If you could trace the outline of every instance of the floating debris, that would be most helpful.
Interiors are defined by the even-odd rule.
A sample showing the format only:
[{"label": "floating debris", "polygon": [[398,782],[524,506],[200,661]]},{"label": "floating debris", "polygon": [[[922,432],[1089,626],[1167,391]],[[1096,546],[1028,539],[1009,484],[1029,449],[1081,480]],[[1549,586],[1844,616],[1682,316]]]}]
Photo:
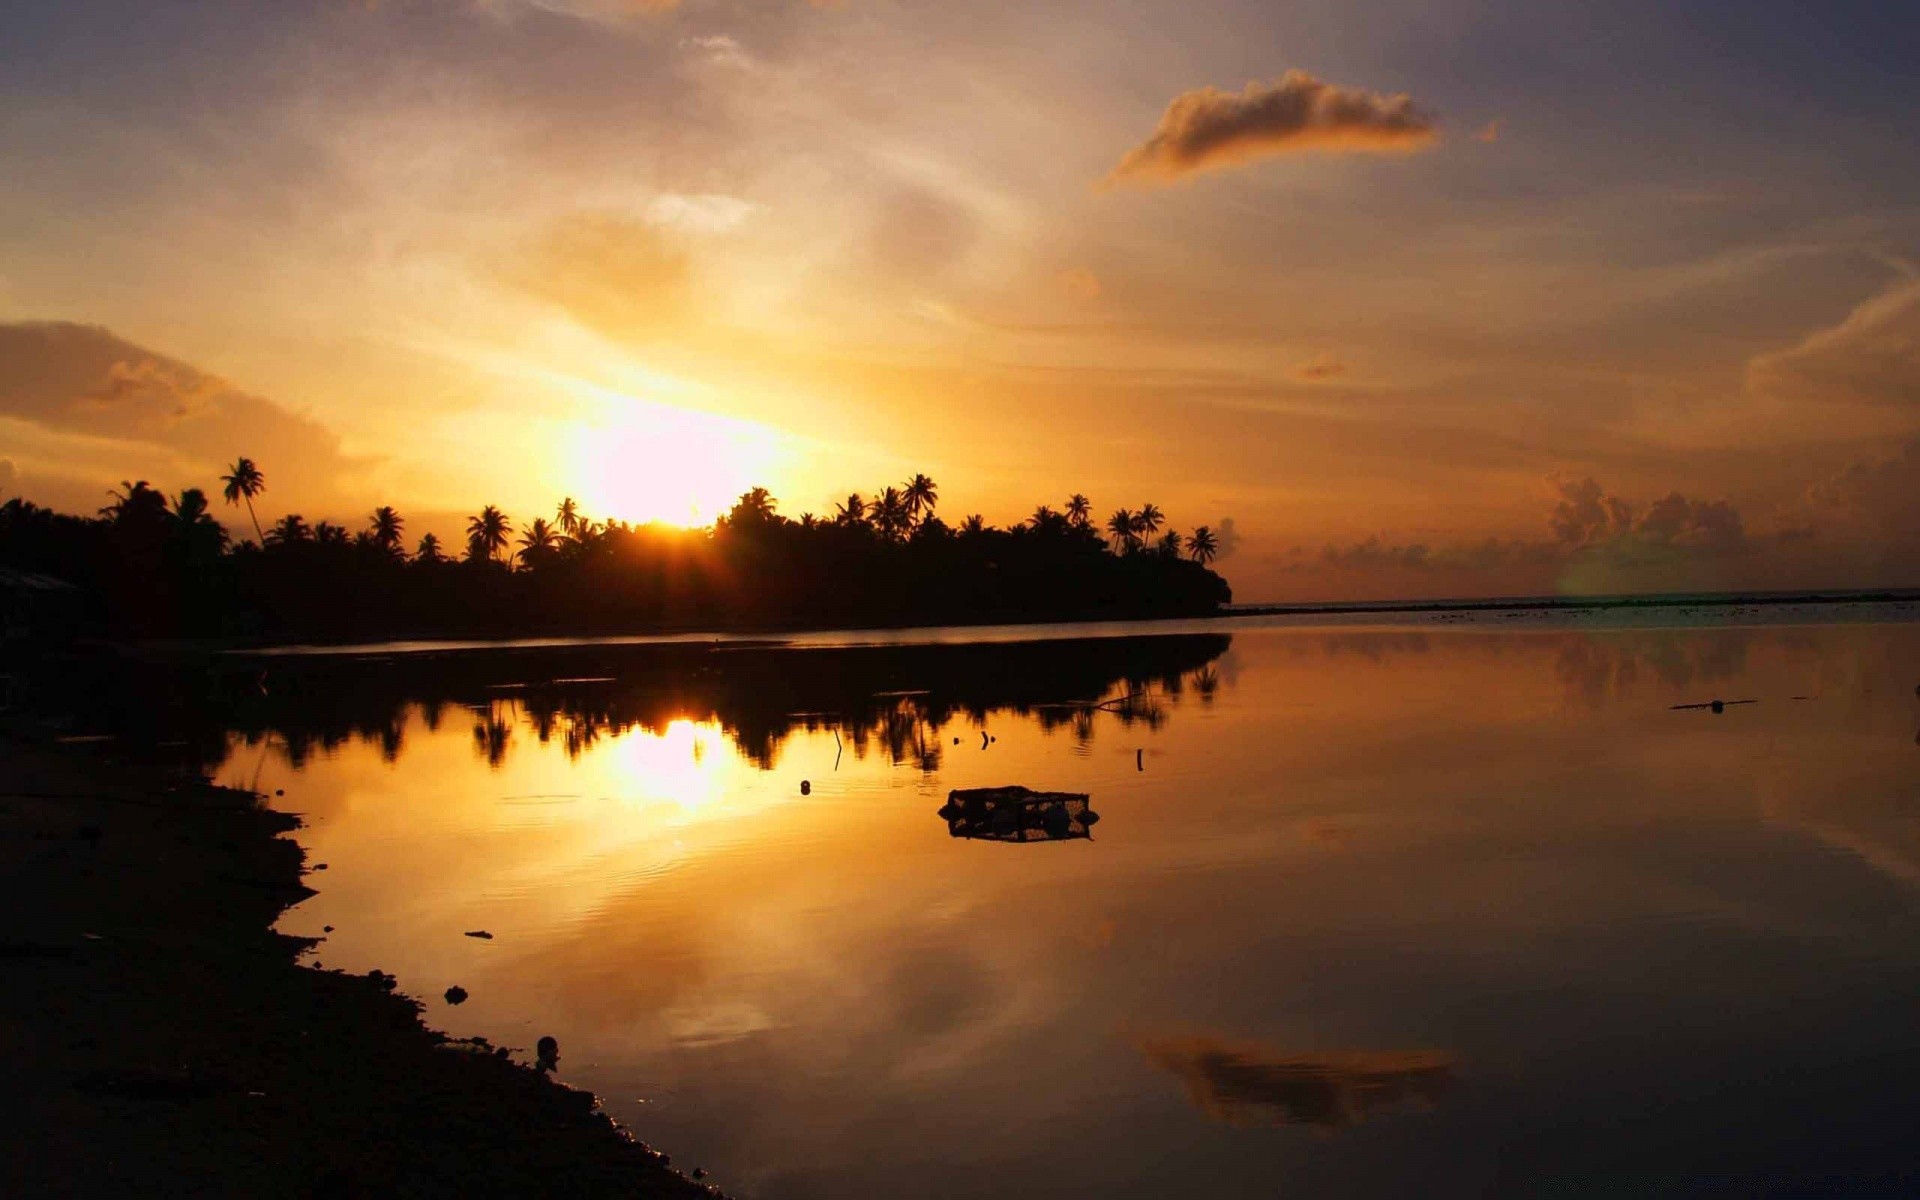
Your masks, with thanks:
[{"label": "floating debris", "polygon": [[467,1000],[469,993],[462,987],[458,985],[452,985],[445,991],[444,998],[448,1004],[456,1006],[461,1004]]},{"label": "floating debris", "polygon": [[1091,839],[1091,826],[1100,819],[1090,807],[1088,793],[1040,792],[1020,786],[952,790],[938,815],[948,822],[951,837],[1014,842]]},{"label": "floating debris", "polygon": [[465,931],[464,936],[471,938],[486,940],[492,940],[494,935],[488,931],[483,929]]},{"label": "floating debris", "polygon": [[1749,705],[1759,703],[1754,699],[1746,699],[1730,701],[1716,699],[1709,702],[1704,702],[1681,704],[1670,706],[1670,711],[1710,709],[1713,713],[1720,713],[1727,707],[1742,705]]},{"label": "floating debris", "polygon": [[811,785],[809,780],[803,779],[800,784],[800,792],[802,796],[810,795],[811,789]]}]

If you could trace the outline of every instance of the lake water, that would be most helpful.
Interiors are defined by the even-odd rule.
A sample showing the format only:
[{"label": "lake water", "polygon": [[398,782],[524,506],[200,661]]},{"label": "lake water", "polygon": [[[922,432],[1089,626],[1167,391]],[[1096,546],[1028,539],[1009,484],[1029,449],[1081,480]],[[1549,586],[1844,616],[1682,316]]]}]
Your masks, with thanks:
[{"label": "lake water", "polygon": [[[578,651],[564,671],[471,660],[450,680],[401,664],[334,691],[308,680],[231,731],[221,781],[265,789],[302,815],[317,895],[287,914],[286,932],[330,935],[314,957],[331,968],[392,971],[437,1027],[522,1048],[557,1037],[561,1079],[597,1092],[613,1115],[745,1200],[864,1196],[1215,1197],[1632,1193],[1722,1185],[1743,1196],[1847,1176],[1844,1192],[1910,1193],[1920,1173],[1912,1126],[1920,1069],[1920,633],[1912,605],[1632,616],[1479,614],[1384,624],[1227,621],[1120,640],[722,652],[633,671]],[[1039,820],[1028,843],[994,839],[1013,827],[941,816],[949,789],[1010,784],[1088,793],[1096,825]]]}]

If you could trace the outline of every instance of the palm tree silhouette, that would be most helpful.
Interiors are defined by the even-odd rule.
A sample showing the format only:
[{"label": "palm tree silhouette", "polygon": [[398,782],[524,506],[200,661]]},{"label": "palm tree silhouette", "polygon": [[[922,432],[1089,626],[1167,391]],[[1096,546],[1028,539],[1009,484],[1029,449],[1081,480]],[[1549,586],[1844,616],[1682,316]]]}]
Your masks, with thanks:
[{"label": "palm tree silhouette", "polygon": [[374,544],[391,555],[399,556],[404,520],[392,506],[380,506],[371,514],[369,531]]},{"label": "palm tree silhouette", "polygon": [[556,547],[558,538],[554,530],[544,518],[537,518],[523,531],[519,541],[521,561],[525,565],[532,566],[542,557],[552,552]]},{"label": "palm tree silhouette", "polygon": [[582,522],[577,502],[569,495],[559,504],[556,515],[560,530],[568,537],[576,537],[579,533]]},{"label": "palm tree silhouette", "polygon": [[937,484],[924,473],[916,473],[906,485],[904,492],[904,497],[909,517],[923,519],[932,514],[938,499]]},{"label": "palm tree silhouette", "polygon": [[1210,563],[1217,557],[1218,549],[1217,541],[1209,526],[1203,525],[1196,528],[1187,540],[1187,549],[1189,557],[1204,566]]},{"label": "palm tree silhouette", "polygon": [[254,509],[253,498],[265,491],[265,476],[250,458],[241,456],[232,464],[227,475],[222,477],[224,498],[228,504],[238,504],[244,499],[250,517],[256,528],[256,533],[264,545],[265,537]]},{"label": "palm tree silhouette", "polygon": [[857,492],[850,493],[844,502],[836,506],[834,522],[842,526],[856,527],[865,525],[867,520],[867,504],[863,496]]},{"label": "palm tree silhouette", "polygon": [[911,524],[911,515],[904,496],[899,489],[889,486],[869,506],[869,514],[873,524],[888,540],[898,540]]},{"label": "palm tree silhouette", "polygon": [[1109,517],[1106,529],[1118,552],[1130,552],[1137,545],[1138,523],[1136,515],[1130,509],[1122,508],[1117,510]]},{"label": "palm tree silhouette", "polygon": [[341,546],[348,544],[350,538],[347,531],[343,526],[322,519],[314,528],[313,533],[315,542],[320,545]]},{"label": "palm tree silhouette", "polygon": [[187,488],[174,499],[172,516],[177,530],[195,555],[217,556],[229,540],[226,530],[210,515],[210,505],[203,490],[196,488]]},{"label": "palm tree silhouette", "polygon": [[416,561],[424,563],[438,563],[444,561],[444,555],[442,551],[440,541],[436,535],[430,532],[421,537],[415,556]]},{"label": "palm tree silhouette", "polygon": [[1091,509],[1090,501],[1084,494],[1074,493],[1067,503],[1065,511],[1069,522],[1076,527],[1086,527],[1090,521]]},{"label": "palm tree silhouette", "polygon": [[1176,530],[1169,529],[1161,538],[1157,547],[1158,552],[1162,555],[1169,558],[1178,558],[1181,553],[1183,540]]},{"label": "palm tree silhouette", "polygon": [[290,546],[310,541],[312,532],[299,513],[287,513],[263,537],[263,544],[270,546]]},{"label": "palm tree silhouette", "polygon": [[974,513],[968,515],[963,521],[960,527],[960,532],[964,535],[971,535],[976,536],[982,534],[986,528],[984,518],[980,513]]},{"label": "palm tree silhouette", "polygon": [[766,487],[755,487],[739,497],[729,514],[730,524],[766,523],[775,517],[776,502]]},{"label": "palm tree silhouette", "polygon": [[477,514],[469,519],[467,530],[471,557],[495,560],[500,552],[507,547],[511,530],[510,520],[497,506],[487,505]]},{"label": "palm tree silhouette", "polygon": [[1144,504],[1135,515],[1136,529],[1142,539],[1149,538],[1158,532],[1164,521],[1164,513],[1154,504],[1149,502]]}]

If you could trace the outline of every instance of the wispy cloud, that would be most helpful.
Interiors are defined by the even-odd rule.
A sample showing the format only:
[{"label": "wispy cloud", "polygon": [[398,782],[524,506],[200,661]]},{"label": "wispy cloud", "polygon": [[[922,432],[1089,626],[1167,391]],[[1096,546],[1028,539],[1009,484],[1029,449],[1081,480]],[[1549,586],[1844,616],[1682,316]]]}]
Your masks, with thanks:
[{"label": "wispy cloud", "polygon": [[1301,70],[1291,70],[1274,84],[1251,82],[1238,94],[1207,87],[1180,94],[1169,104],[1152,136],[1129,152],[1109,176],[1109,182],[1165,183],[1209,170],[1292,152],[1359,153],[1406,153],[1426,148],[1437,137],[1437,122],[1406,94],[1387,94],[1329,83]]}]

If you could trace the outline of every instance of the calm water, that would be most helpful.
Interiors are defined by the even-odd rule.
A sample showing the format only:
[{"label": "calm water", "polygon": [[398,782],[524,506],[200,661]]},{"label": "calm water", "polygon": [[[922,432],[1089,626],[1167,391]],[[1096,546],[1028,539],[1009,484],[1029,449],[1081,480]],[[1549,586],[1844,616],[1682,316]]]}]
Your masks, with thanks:
[{"label": "calm water", "polygon": [[[1920,1170],[1911,1127],[1920,1067],[1920,625],[1854,611],[1798,610],[1684,628],[1594,628],[1499,618],[1335,629],[1234,622],[1178,637],[1058,645],[723,654],[665,676],[576,669],[563,684],[502,664],[489,681],[413,682],[403,668],[340,694],[283,703],[232,732],[222,780],[287,793],[277,803],[303,814],[318,894],[287,916],[289,933],[336,927],[316,956],[329,967],[391,970],[439,1027],[520,1047],[556,1035],[563,1079],[593,1090],[645,1137],[742,1197],[1570,1194],[1599,1173],[1612,1193],[1735,1175],[1742,1194],[1831,1174],[1905,1193]],[[938,813],[949,789],[1014,783],[1091,793],[1093,837],[1023,844],[957,837]],[[1717,714],[1672,704],[1755,699]],[[453,983],[472,993],[458,1009],[438,998]]]}]

